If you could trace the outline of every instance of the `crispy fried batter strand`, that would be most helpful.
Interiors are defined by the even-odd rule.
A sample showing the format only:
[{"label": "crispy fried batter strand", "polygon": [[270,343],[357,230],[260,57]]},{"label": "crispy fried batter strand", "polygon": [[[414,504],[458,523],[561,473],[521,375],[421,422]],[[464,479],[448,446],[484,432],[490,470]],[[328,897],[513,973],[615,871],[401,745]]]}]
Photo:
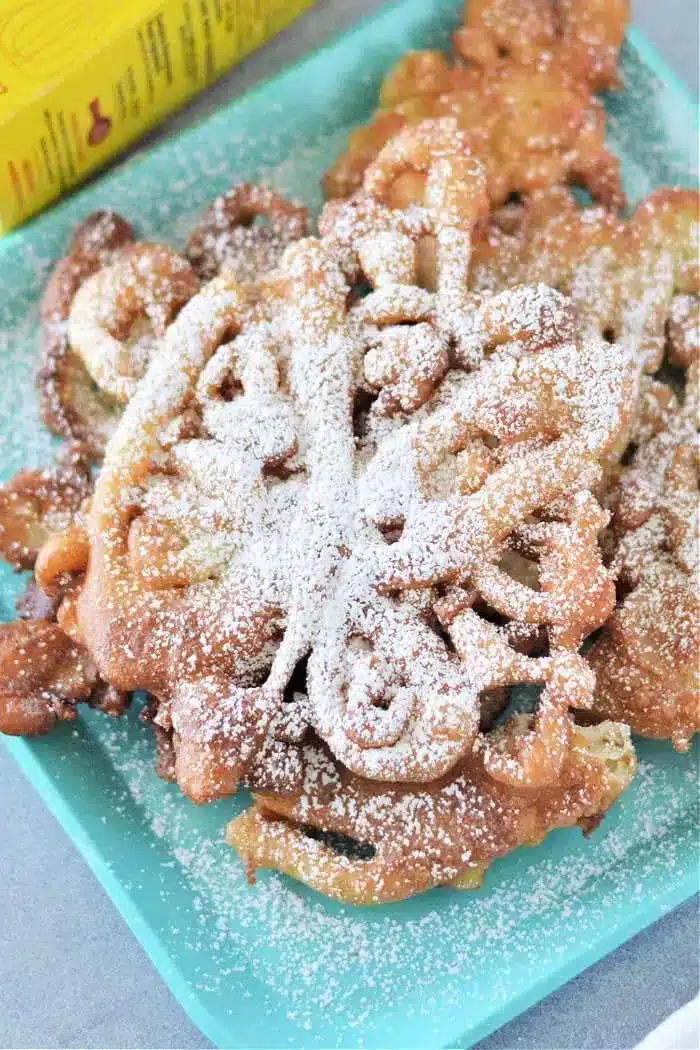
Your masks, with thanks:
[{"label": "crispy fried batter strand", "polygon": [[80,358],[97,387],[121,405],[130,399],[167,329],[182,307],[198,291],[199,283],[187,260],[163,245],[139,243],[125,248],[115,260],[82,283],[74,295],[69,314],[69,337],[72,349]]},{"label": "crispy fried batter strand", "polygon": [[129,224],[114,211],[100,211],[92,214],[77,227],[66,257],[57,264],[45,292],[42,302],[44,341],[42,358],[37,378],[42,416],[49,429],[60,436],[80,440],[87,444],[93,457],[99,457],[103,451],[105,440],[116,424],[119,413],[113,401],[96,389],[82,363],[72,350],[68,336],[68,317],[73,299],[81,284],[133,241],[133,232]]},{"label": "crispy fried batter strand", "polygon": [[[308,209],[291,202],[263,186],[246,183],[237,185],[214,200],[190,236],[186,253],[197,275],[203,280],[209,280],[225,269],[239,282],[254,281],[277,265],[284,249],[288,244],[309,234]],[[259,219],[266,220],[265,224],[255,223]]]}]

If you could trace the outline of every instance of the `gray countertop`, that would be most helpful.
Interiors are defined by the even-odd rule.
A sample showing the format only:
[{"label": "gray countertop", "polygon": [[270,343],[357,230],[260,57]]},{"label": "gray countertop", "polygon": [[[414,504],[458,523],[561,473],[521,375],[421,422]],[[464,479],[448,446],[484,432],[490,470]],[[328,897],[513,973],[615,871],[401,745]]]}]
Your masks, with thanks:
[{"label": "gray countertop", "polygon": [[[190,1022],[66,836],[4,749],[0,749],[0,1047],[11,1048],[204,1048],[210,1045]],[[632,1047],[665,1017],[698,993],[698,908],[691,900],[479,1045],[480,1050],[571,1048],[610,1050]],[[151,137],[155,140],[193,122],[381,5],[377,0],[321,0],[320,5],[266,48],[249,59]],[[698,92],[698,8],[695,0],[637,0],[633,3],[635,20],[682,79]]]}]

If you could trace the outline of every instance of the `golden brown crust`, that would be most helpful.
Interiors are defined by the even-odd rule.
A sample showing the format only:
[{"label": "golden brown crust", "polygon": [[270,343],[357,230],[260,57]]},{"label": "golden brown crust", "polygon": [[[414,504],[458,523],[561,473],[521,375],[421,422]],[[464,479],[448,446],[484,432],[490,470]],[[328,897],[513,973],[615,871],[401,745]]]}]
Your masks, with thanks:
[{"label": "golden brown crust", "polygon": [[77,226],[73,234],[68,255],[58,262],[48,282],[41,304],[41,313],[44,324],[53,324],[67,319],[73,297],[83,280],[94,272],[116,252],[134,240],[133,228],[118,213],[111,211],[98,211],[91,214]]},{"label": "golden brown crust", "polygon": [[89,557],[89,543],[83,522],[72,522],[60,532],[52,532],[46,539],[39,550],[35,566],[35,578],[38,585],[48,597],[63,596],[67,584],[75,577],[82,575],[86,570]]},{"label": "golden brown crust", "polygon": [[164,245],[152,243],[137,243],[125,247],[116,258],[81,284],[73,297],[68,318],[69,339],[72,351],[80,357],[90,376],[101,392],[120,404],[128,401],[158,348],[167,328],[199,288],[199,281],[185,258]]},{"label": "golden brown crust", "polygon": [[693,583],[670,570],[658,579],[639,586],[618,608],[587,657],[597,678],[594,709],[599,717],[619,719],[630,725],[639,735],[659,739],[670,739],[678,750],[685,751],[689,748],[694,734],[700,731],[700,677],[698,669],[700,605]]},{"label": "golden brown crust", "polygon": [[[182,306],[196,291],[199,283],[186,260],[164,246],[133,242],[133,229],[115,212],[97,212],[87,218],[75,231],[69,254],[57,264],[42,301],[44,347],[37,379],[43,420],[54,433],[84,441],[94,459],[99,459],[121,416],[121,404],[133,391],[133,377],[140,375],[147,364],[152,346]],[[70,321],[77,300],[76,317]]]},{"label": "golden brown crust", "polygon": [[[270,867],[282,871],[343,902],[362,905],[383,903],[420,893],[436,885],[453,884],[461,875],[485,867],[517,846],[538,844],[551,830],[599,819],[633,778],[636,763],[628,734],[622,726],[609,723],[590,729],[573,728],[558,782],[546,787],[519,790],[489,777],[478,751],[443,780],[429,785],[384,785],[352,776],[315,743],[302,746],[303,785],[298,795],[255,794],[256,805],[228,825],[228,840],[251,869]],[[512,740],[527,729],[527,722],[515,717],[502,732]],[[337,848],[344,836],[354,844],[354,853],[343,855]]]}]

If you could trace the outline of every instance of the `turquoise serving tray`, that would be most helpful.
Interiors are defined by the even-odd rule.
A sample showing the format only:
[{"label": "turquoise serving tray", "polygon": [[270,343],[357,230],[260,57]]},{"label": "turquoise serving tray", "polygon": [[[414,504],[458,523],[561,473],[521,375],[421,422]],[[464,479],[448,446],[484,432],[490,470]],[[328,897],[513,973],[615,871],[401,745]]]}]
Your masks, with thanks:
[{"label": "turquoise serving tray", "polygon": [[[558,832],[536,849],[519,851],[495,866],[479,894],[443,890],[378,910],[344,908],[278,875],[263,873],[253,889],[222,837],[227,820],[246,803],[242,798],[198,809],[153,773],[152,742],[133,712],[120,723],[89,712],[43,739],[5,743],[73,840],[178,999],[206,1035],[221,1047],[467,1047],[543,997],[697,890],[696,756],[679,756],[666,744],[640,743],[641,770],[633,787],[589,841],[577,831]],[[72,225],[95,207],[114,206],[135,222],[143,235],[181,244],[207,200],[237,180],[261,177],[319,208],[318,178],[343,146],[349,126],[368,118],[386,68],[410,47],[445,46],[462,6],[455,0],[403,0],[185,134],[131,160],[0,243],[0,449],[3,474],[50,458],[53,442],[39,424],[32,383],[39,343],[37,302],[53,260],[60,255]],[[664,182],[694,183],[696,114],[686,92],[634,30],[622,55],[626,92],[608,99],[611,144],[623,158],[626,187],[633,202]],[[0,618],[10,619],[21,580],[5,568],[0,576]]]}]

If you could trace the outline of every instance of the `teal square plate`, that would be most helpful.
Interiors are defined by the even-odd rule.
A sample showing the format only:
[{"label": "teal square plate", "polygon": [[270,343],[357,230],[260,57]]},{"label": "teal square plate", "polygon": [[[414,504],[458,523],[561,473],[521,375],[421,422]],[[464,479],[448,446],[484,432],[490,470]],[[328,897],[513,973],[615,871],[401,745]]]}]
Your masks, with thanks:
[{"label": "teal square plate", "polygon": [[[373,910],[344,908],[278,875],[263,873],[253,889],[222,836],[227,820],[246,803],[241,798],[198,809],[154,775],[151,741],[134,712],[118,723],[88,711],[44,739],[6,741],[14,756],[63,825],[185,1009],[208,1037],[221,1047],[467,1047],[527,1008],[694,892],[697,883],[695,759],[663,744],[640,743],[641,770],[633,787],[589,841],[577,831],[558,832],[536,849],[522,849],[495,866],[480,893],[437,890],[420,898]],[[240,179],[261,178],[319,208],[318,178],[345,143],[348,127],[368,118],[382,75],[394,60],[411,47],[445,46],[460,14],[458,0],[403,0],[184,134],[127,162],[0,243],[0,447],[3,474],[49,459],[53,442],[39,423],[32,384],[39,339],[37,299],[73,224],[93,208],[112,206],[134,220],[144,236],[181,243],[209,198]],[[694,183],[696,113],[685,91],[634,30],[623,51],[625,93],[608,98],[611,146],[623,157],[626,188],[633,202],[661,183]],[[10,619],[21,580],[6,569],[0,577],[0,618]]]}]

